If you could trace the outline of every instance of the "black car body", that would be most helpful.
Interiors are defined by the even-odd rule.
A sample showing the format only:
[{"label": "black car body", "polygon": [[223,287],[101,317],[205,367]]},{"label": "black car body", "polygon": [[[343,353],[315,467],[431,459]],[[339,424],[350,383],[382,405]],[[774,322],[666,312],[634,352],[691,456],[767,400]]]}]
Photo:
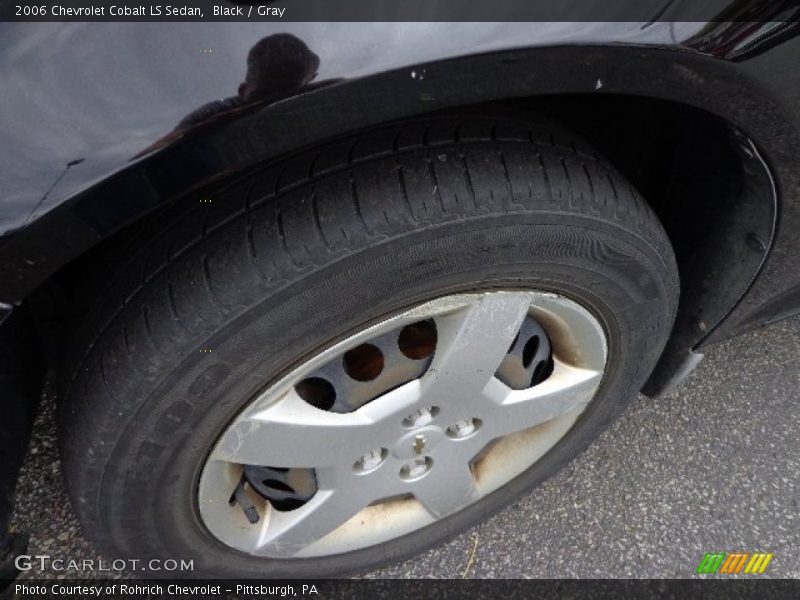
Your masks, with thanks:
[{"label": "black car body", "polygon": [[[81,277],[101,262],[105,245],[126,235],[132,225],[195,191],[208,189],[276,157],[292,155],[316,143],[392,121],[432,113],[543,114],[570,127],[602,152],[634,185],[658,214],[675,248],[681,279],[680,307],[670,341],[643,391],[654,398],[679,382],[698,361],[705,346],[800,312],[800,73],[797,68],[800,41],[783,5],[763,8],[747,21],[738,17],[741,3],[732,2],[719,19],[705,23],[681,22],[680,13],[648,23],[0,23],[0,323],[1,355],[18,355],[31,338],[40,339],[43,356],[58,355],[60,325],[78,296]],[[266,80],[247,88],[247,54],[259,39],[284,32],[302,40],[318,57],[318,64],[272,65]],[[2,390],[4,410],[14,412],[34,405],[43,376],[40,368],[18,368],[7,380],[33,382]],[[286,69],[302,71],[287,77]]]}]

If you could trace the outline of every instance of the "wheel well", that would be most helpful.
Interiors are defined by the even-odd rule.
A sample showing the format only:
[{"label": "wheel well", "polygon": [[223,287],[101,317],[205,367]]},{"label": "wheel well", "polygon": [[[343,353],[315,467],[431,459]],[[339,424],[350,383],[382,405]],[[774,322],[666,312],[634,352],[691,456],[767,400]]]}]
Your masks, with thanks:
[{"label": "wheel well", "polygon": [[656,212],[672,243],[678,263],[681,287],[680,305],[673,332],[660,361],[643,391],[650,396],[659,396],[676,385],[700,360],[693,353],[708,343],[725,338],[718,328],[747,292],[766,259],[777,227],[778,195],[770,170],[753,142],[724,119],[700,109],[674,102],[634,96],[613,96],[570,95],[540,99],[533,102],[535,109],[561,121],[580,134],[624,174]]},{"label": "wheel well", "polygon": [[[518,118],[536,113],[560,122],[579,134],[621,171],[646,199],[661,220],[674,247],[679,267],[682,292],[679,313],[665,356],[654,377],[663,381],[671,378],[681,358],[697,346],[727,314],[746,291],[766,256],[774,230],[776,209],[771,177],[752,143],[725,120],[710,113],[681,103],[637,96],[569,94],[489,102],[446,111],[467,114],[505,114]],[[49,324],[51,355],[59,350],[58,336],[53,333],[52,322],[66,315],[57,306],[68,306],[77,297],[84,273],[97,268],[109,245],[120,243],[137,226],[133,223],[67,265],[28,299]]]}]

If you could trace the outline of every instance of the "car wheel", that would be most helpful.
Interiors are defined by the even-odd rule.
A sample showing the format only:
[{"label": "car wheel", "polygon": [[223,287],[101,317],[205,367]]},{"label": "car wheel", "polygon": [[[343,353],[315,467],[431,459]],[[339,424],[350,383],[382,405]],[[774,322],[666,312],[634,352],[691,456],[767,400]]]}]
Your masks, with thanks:
[{"label": "car wheel", "polygon": [[116,251],[113,270],[84,306],[64,370],[60,416],[65,478],[78,514],[107,556],[192,558],[199,573],[223,577],[307,577],[340,575],[409,556],[468,528],[531,490],[586,447],[637,392],[663,349],[677,308],[678,276],[670,244],[656,217],[623,177],[574,137],[549,124],[475,119],[460,122],[433,119],[392,126],[331,143],[260,169],[192,206],[165,210]]}]

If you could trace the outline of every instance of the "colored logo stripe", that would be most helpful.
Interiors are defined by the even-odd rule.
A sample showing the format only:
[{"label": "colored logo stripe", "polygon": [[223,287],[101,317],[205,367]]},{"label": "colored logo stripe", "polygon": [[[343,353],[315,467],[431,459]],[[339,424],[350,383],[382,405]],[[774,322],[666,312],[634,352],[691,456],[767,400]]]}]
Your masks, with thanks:
[{"label": "colored logo stripe", "polygon": [[743,567],[746,574],[763,574],[773,557],[773,553],[752,553],[740,552],[730,553],[718,552],[716,553],[706,553],[696,570],[697,574],[711,574],[715,573],[726,574],[741,574]]},{"label": "colored logo stripe", "polygon": [[721,552],[719,553],[706,553],[696,571],[698,573],[716,573],[725,558],[726,554]]},{"label": "colored logo stripe", "polygon": [[750,561],[745,569],[745,573],[763,573],[773,556],[772,552],[768,554],[758,553],[753,555]]},{"label": "colored logo stripe", "polygon": [[727,573],[731,574],[740,572],[749,556],[749,553],[729,553],[719,572],[722,573]]}]

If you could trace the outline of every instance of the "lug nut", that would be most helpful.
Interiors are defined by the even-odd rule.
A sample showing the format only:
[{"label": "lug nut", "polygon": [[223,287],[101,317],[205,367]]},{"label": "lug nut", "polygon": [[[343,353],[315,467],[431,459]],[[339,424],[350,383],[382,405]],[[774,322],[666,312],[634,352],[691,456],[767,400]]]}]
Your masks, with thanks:
[{"label": "lug nut", "polygon": [[400,471],[400,478],[407,480],[414,480],[419,478],[426,474],[432,467],[433,461],[430,457],[419,457],[403,465]]},{"label": "lug nut", "polygon": [[372,471],[382,464],[389,452],[385,449],[375,449],[360,457],[355,463],[353,467],[354,470],[360,473],[366,473]]},{"label": "lug nut", "polygon": [[403,425],[410,428],[417,427],[422,427],[431,423],[439,411],[439,407],[429,407],[427,408],[422,408],[418,409],[403,420]]},{"label": "lug nut", "polygon": [[447,435],[452,438],[461,439],[471,436],[479,429],[481,422],[479,419],[471,418],[467,418],[456,423],[447,429]]}]

